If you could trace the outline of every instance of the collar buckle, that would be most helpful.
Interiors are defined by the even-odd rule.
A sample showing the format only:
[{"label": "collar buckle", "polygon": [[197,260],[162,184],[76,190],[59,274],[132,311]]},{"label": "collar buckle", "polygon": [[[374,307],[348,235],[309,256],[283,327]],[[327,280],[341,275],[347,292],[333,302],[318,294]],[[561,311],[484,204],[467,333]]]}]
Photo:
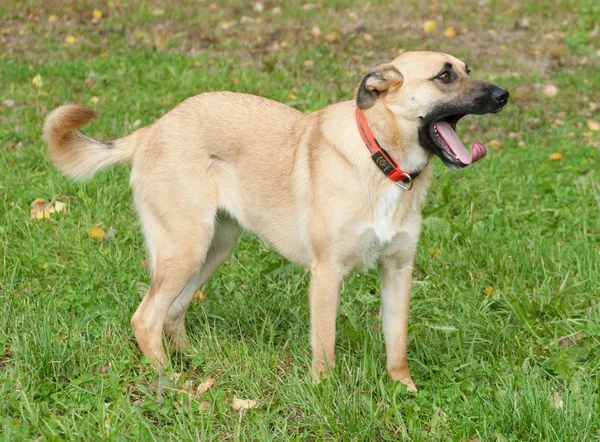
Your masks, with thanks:
[{"label": "collar buckle", "polygon": [[408,173],[402,172],[401,172],[406,178],[407,179],[406,186],[403,181],[395,181],[395,184],[403,189],[407,191],[411,190],[413,186],[413,181],[412,177]]}]

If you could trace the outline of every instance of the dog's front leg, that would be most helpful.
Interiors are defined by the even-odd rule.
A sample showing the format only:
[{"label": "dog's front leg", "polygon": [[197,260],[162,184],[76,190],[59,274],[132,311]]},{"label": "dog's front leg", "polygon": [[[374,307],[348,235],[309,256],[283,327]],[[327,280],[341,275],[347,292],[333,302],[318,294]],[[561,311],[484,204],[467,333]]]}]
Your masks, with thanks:
[{"label": "dog's front leg", "polygon": [[410,375],[407,360],[408,328],[408,319],[409,307],[412,285],[412,257],[409,261],[395,257],[383,258],[379,265],[381,292],[382,320],[386,347],[388,372],[393,380],[398,380],[406,385],[409,391],[418,391]]},{"label": "dog's front leg", "polygon": [[337,265],[325,263],[319,263],[311,265],[311,274],[309,294],[311,323],[311,340],[313,353],[312,370],[315,381],[319,383],[320,377],[326,377],[328,366],[333,367],[335,360],[335,334],[337,310],[339,303],[340,289],[342,278],[341,269]]}]

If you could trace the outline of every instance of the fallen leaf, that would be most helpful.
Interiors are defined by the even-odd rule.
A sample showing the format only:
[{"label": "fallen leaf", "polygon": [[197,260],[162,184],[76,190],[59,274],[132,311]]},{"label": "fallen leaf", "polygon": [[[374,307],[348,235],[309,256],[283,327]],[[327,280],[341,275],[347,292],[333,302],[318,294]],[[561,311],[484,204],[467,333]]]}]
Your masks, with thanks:
[{"label": "fallen leaf", "polygon": [[553,393],[552,400],[550,404],[552,408],[558,409],[563,407],[564,403],[560,396],[560,395],[556,389]]},{"label": "fallen leaf", "polygon": [[496,139],[491,139],[487,144],[492,147],[497,148],[503,147],[502,146],[502,142]]},{"label": "fallen leaf", "polygon": [[99,97],[95,96],[94,96],[90,98],[90,101],[94,104],[98,104],[100,100]]},{"label": "fallen leaf", "polygon": [[57,211],[52,204],[44,200],[45,199],[38,198],[31,203],[30,218],[35,219],[39,219],[50,218],[52,212],[53,213]]},{"label": "fallen leaf", "polygon": [[2,104],[7,107],[14,107],[15,103],[16,102],[12,99],[6,99],[2,101]]},{"label": "fallen leaf", "polygon": [[280,7],[275,7],[270,11],[274,14],[281,14],[282,12],[282,8]]},{"label": "fallen leaf", "polygon": [[336,32],[331,32],[327,34],[325,38],[327,41],[332,42],[336,40],[337,40],[338,36]]},{"label": "fallen leaf", "polygon": [[369,12],[371,8],[369,4],[362,6],[362,12],[367,13]]},{"label": "fallen leaf", "polygon": [[97,20],[101,19],[103,15],[102,11],[98,9],[94,9],[92,14],[92,18]]},{"label": "fallen leaf", "polygon": [[234,396],[231,406],[235,411],[241,411],[245,409],[249,409],[256,408],[258,404],[256,400],[246,399],[240,399]]},{"label": "fallen leaf", "polygon": [[373,41],[373,36],[371,34],[367,33],[363,34],[363,36],[364,40],[369,42],[372,41]]},{"label": "fallen leaf", "polygon": [[153,15],[158,16],[160,16],[164,14],[164,9],[159,8],[155,8],[153,11]]},{"label": "fallen leaf", "polygon": [[506,45],[502,44],[499,46],[499,47],[501,51],[505,51],[506,49]]},{"label": "fallen leaf", "polygon": [[66,204],[65,203],[60,201],[56,201],[54,204],[54,209],[55,207],[56,212],[61,212],[66,208]]},{"label": "fallen leaf", "polygon": [[457,33],[454,27],[448,27],[443,31],[444,36],[451,38],[451,37],[455,37]]},{"label": "fallen leaf", "polygon": [[550,159],[553,161],[559,161],[563,159],[563,155],[560,153],[556,152],[550,155]]},{"label": "fallen leaf", "polygon": [[548,96],[549,97],[555,97],[558,93],[558,89],[555,85],[551,84],[548,84],[544,86],[543,91],[544,95]]},{"label": "fallen leaf", "polygon": [[205,294],[200,290],[198,290],[194,293],[193,298],[199,301],[203,301],[205,298]]},{"label": "fallen leaf", "polygon": [[262,13],[264,9],[264,6],[262,2],[255,2],[252,7],[253,11],[257,12]]},{"label": "fallen leaf", "polygon": [[427,21],[424,25],[424,31],[427,32],[431,32],[435,31],[436,27],[436,23],[437,22],[429,20],[431,21]]},{"label": "fallen leaf", "polygon": [[320,37],[322,33],[320,28],[318,26],[314,26],[311,31],[312,35],[316,38],[318,38]]},{"label": "fallen leaf", "polygon": [[484,293],[488,296],[492,295],[494,292],[494,288],[490,286],[489,286],[484,289]]},{"label": "fallen leaf", "polygon": [[47,19],[48,22],[53,23],[57,21],[58,20],[58,16],[54,14],[50,14]]},{"label": "fallen leaf", "polygon": [[43,80],[40,74],[38,74],[34,76],[32,80],[32,85],[36,87],[41,88],[43,85]]},{"label": "fallen leaf", "polygon": [[101,227],[97,226],[92,226],[94,227],[90,228],[88,232],[90,237],[93,239],[101,240],[104,236],[105,232]]},{"label": "fallen leaf", "polygon": [[430,255],[436,257],[440,256],[442,254],[442,250],[440,249],[433,249],[429,250]]},{"label": "fallen leaf", "polygon": [[72,36],[67,36],[64,40],[65,43],[71,45],[76,43],[77,41],[76,37]]},{"label": "fallen leaf", "polygon": [[314,64],[313,60],[308,59],[310,60],[305,60],[303,64],[306,67],[313,67],[314,65]]},{"label": "fallen leaf", "polygon": [[216,12],[220,9],[218,5],[214,3],[213,3],[209,6],[209,10],[212,12]]},{"label": "fallen leaf", "polygon": [[207,410],[211,408],[211,405],[209,401],[205,400],[204,400],[200,402],[199,407],[200,410]]},{"label": "fallen leaf", "polygon": [[289,94],[288,94],[287,98],[291,100],[296,100],[297,98],[297,96],[295,94],[291,93]]},{"label": "fallen leaf", "polygon": [[214,378],[207,378],[205,381],[197,386],[195,394],[199,396],[203,395],[215,385],[216,381]]},{"label": "fallen leaf", "polygon": [[587,121],[587,125],[591,131],[599,131],[600,129],[600,122],[590,119],[588,120]]}]

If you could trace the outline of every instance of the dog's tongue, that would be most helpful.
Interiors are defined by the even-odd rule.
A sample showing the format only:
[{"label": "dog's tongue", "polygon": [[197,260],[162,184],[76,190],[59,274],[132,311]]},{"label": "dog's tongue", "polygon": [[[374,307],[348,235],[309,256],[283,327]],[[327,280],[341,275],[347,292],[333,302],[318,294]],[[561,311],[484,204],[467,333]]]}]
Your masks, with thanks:
[{"label": "dog's tongue", "polygon": [[487,154],[487,149],[481,142],[474,142],[471,146],[471,152],[467,151],[464,145],[450,124],[445,121],[441,120],[435,123],[435,127],[439,135],[450,149],[456,159],[460,161],[462,164],[467,165],[476,162]]}]

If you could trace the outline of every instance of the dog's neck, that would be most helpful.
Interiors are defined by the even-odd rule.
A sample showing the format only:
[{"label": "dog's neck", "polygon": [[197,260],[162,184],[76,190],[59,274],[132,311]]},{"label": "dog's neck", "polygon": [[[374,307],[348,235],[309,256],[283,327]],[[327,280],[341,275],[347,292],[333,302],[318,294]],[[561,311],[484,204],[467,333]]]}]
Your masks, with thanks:
[{"label": "dog's neck", "polygon": [[[365,111],[365,115],[373,133],[380,144],[394,160],[400,169],[415,172],[421,172],[427,165],[431,156],[418,144],[418,135],[416,125],[407,123],[400,128],[389,112],[381,112],[374,107]],[[356,124],[355,115],[356,101],[346,101],[331,105],[339,108],[339,111],[324,113],[320,111],[310,114],[310,118],[325,118],[324,124],[327,128],[322,136],[330,143],[350,162],[365,171],[370,171],[383,182],[390,181],[373,163],[369,149],[365,145]]]},{"label": "dog's neck", "polygon": [[418,141],[418,134],[416,125],[410,122],[398,122],[391,113],[382,103],[364,111],[365,115],[373,133],[380,144],[393,158],[402,170],[408,170],[412,172],[420,172],[426,167],[430,159],[431,155],[422,148]]}]

